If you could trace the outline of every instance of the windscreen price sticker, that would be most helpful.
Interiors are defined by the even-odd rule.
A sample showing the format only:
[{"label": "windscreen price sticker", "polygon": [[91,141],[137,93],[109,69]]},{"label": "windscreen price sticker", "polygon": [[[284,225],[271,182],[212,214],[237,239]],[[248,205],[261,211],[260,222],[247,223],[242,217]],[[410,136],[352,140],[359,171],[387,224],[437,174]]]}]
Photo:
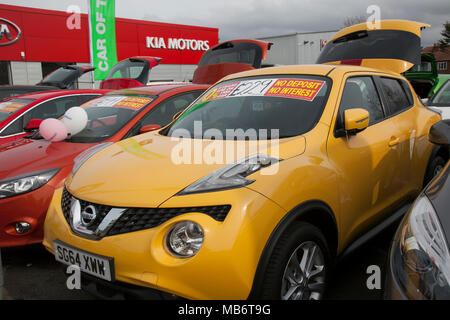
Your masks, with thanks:
[{"label": "windscreen price sticker", "polygon": [[309,101],[313,101],[316,96],[323,86],[326,81],[303,79],[259,79],[257,80],[251,80],[229,83],[217,86],[207,93],[201,101],[204,102],[222,98],[250,96],[266,96],[291,98]]},{"label": "windscreen price sticker", "polygon": [[115,107],[126,108],[130,109],[137,110],[141,108],[153,100],[151,98],[133,97],[127,97],[114,105]]},{"label": "windscreen price sticker", "polygon": [[128,109],[137,110],[143,107],[153,100],[152,98],[138,97],[114,96],[104,96],[88,102],[81,107],[113,107],[124,108]]},{"label": "windscreen price sticker", "polygon": [[287,79],[278,79],[266,93],[265,95],[270,96],[290,98],[295,98],[309,101],[313,101],[315,97],[323,86],[325,82],[319,80]]},{"label": "windscreen price sticker", "polygon": [[25,105],[26,104],[21,103],[5,102],[1,103],[0,104],[0,111],[2,112],[13,113]]}]

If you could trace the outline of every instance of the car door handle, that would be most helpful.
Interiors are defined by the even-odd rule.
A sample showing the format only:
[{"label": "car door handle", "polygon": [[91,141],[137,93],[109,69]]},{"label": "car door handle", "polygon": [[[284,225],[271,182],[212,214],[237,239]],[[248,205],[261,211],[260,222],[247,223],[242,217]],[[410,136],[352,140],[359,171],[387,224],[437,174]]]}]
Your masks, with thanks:
[{"label": "car door handle", "polygon": [[400,141],[400,139],[396,137],[391,137],[391,138],[388,145],[390,146],[388,147],[393,147],[397,145]]}]

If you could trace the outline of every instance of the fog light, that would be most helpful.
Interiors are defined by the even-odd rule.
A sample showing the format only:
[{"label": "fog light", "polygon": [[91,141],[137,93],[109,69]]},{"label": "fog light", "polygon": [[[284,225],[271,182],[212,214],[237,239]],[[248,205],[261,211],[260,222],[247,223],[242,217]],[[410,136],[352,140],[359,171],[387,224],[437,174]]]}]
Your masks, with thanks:
[{"label": "fog light", "polygon": [[171,252],[177,257],[191,257],[197,254],[203,245],[204,235],[202,228],[197,223],[190,221],[183,221],[176,224],[168,231],[166,239],[167,245]]},{"label": "fog light", "polygon": [[27,232],[31,230],[31,225],[29,223],[23,222],[17,222],[15,225],[15,229],[17,233],[22,234]]}]

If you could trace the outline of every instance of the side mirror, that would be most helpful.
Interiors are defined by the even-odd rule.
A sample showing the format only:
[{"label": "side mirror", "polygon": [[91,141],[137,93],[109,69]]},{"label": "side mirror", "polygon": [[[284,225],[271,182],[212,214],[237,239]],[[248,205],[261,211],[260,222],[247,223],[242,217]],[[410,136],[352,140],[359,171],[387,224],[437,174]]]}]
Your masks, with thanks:
[{"label": "side mirror", "polygon": [[184,110],[182,110],[178,112],[173,115],[172,120],[174,120],[178,118],[183,111]]},{"label": "side mirror", "polygon": [[344,119],[345,129],[347,133],[353,135],[358,133],[362,131],[368,127],[370,115],[368,111],[364,109],[360,108],[356,108],[352,109],[344,110]]},{"label": "side mirror", "polygon": [[148,124],[146,125],[145,125],[141,127],[139,132],[142,134],[143,133],[144,133],[160,129],[161,127],[160,125],[156,124]]},{"label": "side mirror", "polygon": [[41,123],[43,120],[41,119],[31,119],[28,123],[24,129],[27,132],[31,132],[31,131],[39,129],[39,127]]},{"label": "side mirror", "polygon": [[436,123],[430,128],[429,137],[429,141],[434,144],[446,147],[450,147],[450,120],[443,120]]},{"label": "side mirror", "polygon": [[429,98],[422,98],[421,101],[423,104],[423,105],[427,105],[427,104],[429,100]]}]

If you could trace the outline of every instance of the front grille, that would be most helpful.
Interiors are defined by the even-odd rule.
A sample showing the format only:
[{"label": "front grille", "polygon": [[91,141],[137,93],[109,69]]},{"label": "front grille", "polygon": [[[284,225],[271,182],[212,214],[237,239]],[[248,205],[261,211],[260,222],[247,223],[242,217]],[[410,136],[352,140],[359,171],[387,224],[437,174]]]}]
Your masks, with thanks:
[{"label": "front grille", "polygon": [[[126,233],[153,228],[158,226],[170,219],[180,215],[192,212],[202,213],[207,215],[220,222],[224,221],[232,205],[220,205],[216,206],[189,207],[179,208],[127,208],[115,222],[106,234],[108,236]],[[79,199],[82,212],[88,205],[94,205],[98,214],[96,220],[87,229],[91,231],[95,231],[108,213],[114,207],[92,203]],[[64,186],[61,202],[62,212],[70,226],[70,213],[72,196]]]},{"label": "front grille", "polygon": [[63,189],[61,202],[61,206],[65,219],[66,217],[67,222],[70,222],[70,218],[71,202],[71,196],[69,192],[67,190],[65,186]]},{"label": "front grille", "polygon": [[[94,204],[83,200],[77,199],[80,201],[81,211],[83,211],[87,206],[92,205],[96,207],[97,216],[94,222],[89,226],[85,228],[92,231],[96,231],[98,227],[105,217],[113,207],[109,206],[97,204]],[[65,187],[64,187],[61,204],[64,215],[70,225],[70,221],[71,199],[72,197]]]},{"label": "front grille", "polygon": [[221,205],[219,206],[191,207],[181,208],[131,208],[127,209],[115,223],[109,231],[107,235],[115,235],[152,228],[162,224],[164,222],[177,216],[191,212],[197,212],[209,215],[211,217],[217,221],[223,221],[232,207],[229,205]]}]

